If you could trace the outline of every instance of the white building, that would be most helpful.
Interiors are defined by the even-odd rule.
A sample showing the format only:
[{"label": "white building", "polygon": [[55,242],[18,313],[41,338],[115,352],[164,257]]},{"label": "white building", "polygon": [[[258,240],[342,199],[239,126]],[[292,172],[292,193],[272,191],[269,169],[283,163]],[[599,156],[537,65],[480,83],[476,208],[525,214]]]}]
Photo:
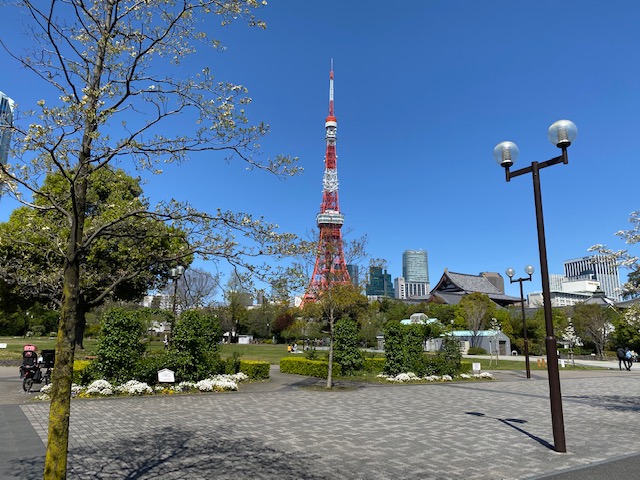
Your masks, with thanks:
[{"label": "white building", "polygon": [[593,255],[564,261],[564,277],[571,281],[580,280],[591,280],[598,281],[602,289],[608,298],[617,301],[622,300],[621,293],[621,287],[618,267],[614,259],[610,257],[602,255]]},{"label": "white building", "polygon": [[394,280],[395,299],[424,299],[428,298],[430,289],[429,283],[419,282],[407,282],[404,277],[399,277]]}]

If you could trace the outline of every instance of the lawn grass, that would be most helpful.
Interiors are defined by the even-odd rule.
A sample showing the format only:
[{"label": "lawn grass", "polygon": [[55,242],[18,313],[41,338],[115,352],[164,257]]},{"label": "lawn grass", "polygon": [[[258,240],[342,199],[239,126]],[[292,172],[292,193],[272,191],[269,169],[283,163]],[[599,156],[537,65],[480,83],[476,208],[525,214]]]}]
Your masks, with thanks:
[{"label": "lawn grass", "polygon": [[[286,344],[222,344],[220,351],[222,358],[228,358],[235,352],[239,353],[242,359],[264,361],[275,365],[279,364],[281,358],[293,355],[288,353]],[[48,349],[55,349],[56,338],[50,337],[25,338],[21,337],[0,337],[0,343],[7,343],[7,348],[0,349],[0,360],[20,360],[22,356],[22,349],[25,344],[35,344],[39,350]],[[463,358],[464,363],[481,363],[481,371],[504,370],[525,370],[524,360],[501,359],[497,362],[488,358],[478,358],[472,356]],[[96,339],[84,339],[84,350],[76,349],[75,358],[80,359],[94,355],[96,343]],[[147,343],[147,352],[157,352],[164,349],[163,340],[159,338]],[[577,366],[573,367],[568,361],[565,370],[596,370],[600,367]],[[532,359],[530,363],[530,371],[546,371],[546,367],[538,366],[536,361]],[[326,351],[318,350],[318,359],[324,359]],[[374,356],[382,356],[382,353],[375,353]],[[368,351],[367,356],[372,355]]]}]

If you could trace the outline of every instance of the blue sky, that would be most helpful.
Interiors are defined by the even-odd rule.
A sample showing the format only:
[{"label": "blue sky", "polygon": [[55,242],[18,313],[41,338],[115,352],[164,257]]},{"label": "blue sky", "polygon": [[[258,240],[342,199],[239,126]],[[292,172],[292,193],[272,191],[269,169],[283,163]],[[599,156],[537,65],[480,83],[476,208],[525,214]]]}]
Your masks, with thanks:
[{"label": "blue sky", "polygon": [[[272,0],[259,15],[268,22],[266,31],[235,26],[217,32],[227,49],[225,53],[199,52],[185,67],[209,66],[219,78],[247,86],[254,101],[248,110],[251,119],[269,122],[272,132],[262,143],[265,157],[284,152],[299,157],[305,174],[283,181],[263,172],[247,172],[241,162],[226,163],[217,157],[197,157],[181,167],[165,169],[165,175],[151,179],[144,192],[154,200],[172,197],[189,200],[201,209],[227,208],[262,215],[289,231],[303,235],[314,226],[321,199],[324,148],[324,121],[327,114],[330,58],[335,60],[335,111],[338,121],[338,171],[340,182],[340,204],[350,236],[368,235],[370,256],[387,259],[392,277],[400,276],[402,252],[408,249],[427,249],[432,286],[445,270],[472,274],[516,268],[516,276],[524,276],[524,266],[531,263],[537,269],[532,283],[525,283],[525,292],[540,290],[539,263],[531,176],[527,175],[508,182],[491,154],[495,145],[504,139],[516,142],[521,150],[516,168],[556,156],[560,151],[547,141],[547,127],[556,120],[566,118],[575,122],[580,133],[569,151],[569,164],[542,170],[541,178],[550,273],[562,273],[563,261],[588,254],[587,247],[600,242],[619,249],[625,246],[612,234],[629,226],[628,213],[639,208],[636,189],[640,148],[636,140],[640,107],[640,67],[636,52],[640,51],[640,4],[633,1],[484,1],[470,0],[386,2]],[[36,83],[26,72],[0,68],[0,89],[27,109],[38,100]],[[6,220],[15,203],[0,201],[0,221]],[[13,22],[4,22],[3,39],[15,34]],[[8,55],[0,51],[0,65],[11,65]],[[506,287],[507,294],[519,295],[518,284]]]}]

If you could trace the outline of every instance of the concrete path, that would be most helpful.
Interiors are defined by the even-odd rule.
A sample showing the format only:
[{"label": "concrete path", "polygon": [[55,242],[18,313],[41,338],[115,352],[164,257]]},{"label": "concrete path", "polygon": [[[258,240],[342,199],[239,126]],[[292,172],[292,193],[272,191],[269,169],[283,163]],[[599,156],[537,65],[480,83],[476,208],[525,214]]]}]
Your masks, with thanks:
[{"label": "concrete path", "polygon": [[[316,388],[324,382],[283,374],[274,369],[271,381],[244,385],[238,393],[76,400],[72,404],[68,479],[459,479],[572,479],[635,478],[640,464],[640,443],[620,441],[623,434],[633,435],[640,418],[640,368],[630,372],[613,370],[561,371],[564,416],[568,453],[561,454],[554,451],[546,373],[535,371],[528,381],[522,372],[496,372],[498,381],[416,385],[339,385],[335,392]],[[0,368],[0,397],[2,437],[0,444],[0,478],[41,479],[42,459],[46,439],[48,403],[25,401],[29,396],[18,393],[17,373]]]}]

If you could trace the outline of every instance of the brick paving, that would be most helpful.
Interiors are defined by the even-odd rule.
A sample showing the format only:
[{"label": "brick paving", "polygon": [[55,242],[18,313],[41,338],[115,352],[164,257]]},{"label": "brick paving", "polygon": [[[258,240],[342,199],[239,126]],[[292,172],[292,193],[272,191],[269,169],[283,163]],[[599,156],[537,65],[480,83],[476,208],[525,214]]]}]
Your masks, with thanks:
[{"label": "brick paving", "polygon": [[[619,441],[624,432],[634,433],[640,416],[640,371],[561,371],[564,416],[568,453],[556,453],[553,448],[547,378],[536,371],[529,381],[519,372],[499,372],[497,381],[417,385],[370,385],[326,391],[312,388],[318,381],[273,372],[272,382],[242,385],[240,393],[73,400],[72,406],[68,479],[414,479],[538,479],[561,472],[568,478],[607,478],[568,475],[577,468],[640,454],[640,443]],[[38,453],[25,458],[0,448],[0,468],[12,474],[1,478],[41,478],[42,454],[46,440],[48,403],[21,401],[19,405],[2,405],[4,431],[7,413],[25,426],[20,441],[34,444]],[[8,398],[2,391],[11,382],[0,382],[0,404]],[[14,392],[16,399],[26,398]]]}]

